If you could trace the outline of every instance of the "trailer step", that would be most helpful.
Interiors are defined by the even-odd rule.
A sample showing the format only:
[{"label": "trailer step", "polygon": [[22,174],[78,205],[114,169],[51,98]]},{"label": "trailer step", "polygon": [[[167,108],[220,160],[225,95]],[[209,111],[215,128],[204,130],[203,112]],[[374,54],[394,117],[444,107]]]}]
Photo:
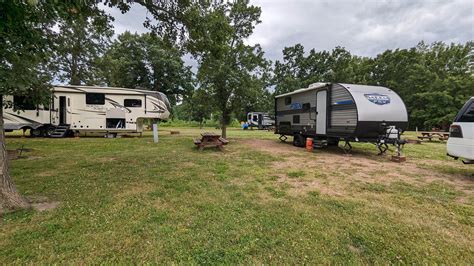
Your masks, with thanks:
[{"label": "trailer step", "polygon": [[67,136],[70,128],[70,125],[58,125],[60,126],[56,127],[52,134],[49,136],[52,138],[63,138]]}]

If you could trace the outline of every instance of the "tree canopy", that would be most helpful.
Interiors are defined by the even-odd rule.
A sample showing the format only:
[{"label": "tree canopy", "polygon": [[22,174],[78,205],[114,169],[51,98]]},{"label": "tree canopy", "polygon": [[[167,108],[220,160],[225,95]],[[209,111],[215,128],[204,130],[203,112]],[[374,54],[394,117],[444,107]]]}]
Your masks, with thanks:
[{"label": "tree canopy", "polygon": [[283,53],[283,61],[275,61],[273,82],[276,94],[284,93],[305,87],[314,82],[330,82],[355,83],[386,86],[395,91],[401,96],[407,106],[411,128],[429,129],[433,127],[447,128],[460,108],[467,99],[473,95],[474,82],[473,73],[468,63],[471,57],[474,46],[471,41],[464,44],[446,44],[442,42],[436,42],[430,45],[420,42],[417,46],[407,49],[387,50],[373,58],[355,56],[342,47],[337,47],[331,51],[323,51],[317,52],[312,48],[307,56],[301,44],[284,48]]},{"label": "tree canopy", "polygon": [[209,103],[216,107],[220,113],[222,130],[222,135],[226,137],[226,128],[233,113],[244,108],[249,99],[260,96],[265,88],[265,79],[269,64],[264,58],[264,53],[260,45],[247,45],[244,40],[251,35],[256,24],[260,22],[259,18],[262,10],[258,7],[249,5],[249,1],[238,1],[234,2],[211,2],[206,6],[201,6],[200,16],[194,17],[201,26],[190,28],[188,40],[185,45],[186,49],[197,59],[198,65],[197,77],[201,88],[207,92],[210,97]]},{"label": "tree canopy", "polygon": [[170,102],[174,105],[179,101],[192,94],[194,87],[194,83],[193,74],[190,66],[186,66],[182,58],[182,52],[154,34],[145,34],[139,35],[126,32],[117,37],[117,39],[111,44],[101,62],[105,83],[110,86],[114,86],[132,88],[141,88],[163,92],[170,98]]},{"label": "tree canopy", "polygon": [[113,33],[113,28],[111,24],[114,18],[98,8],[93,8],[90,12],[84,13],[79,10],[73,12],[69,12],[64,16],[60,17],[56,25],[59,28],[55,42],[55,52],[51,64],[59,69],[57,75],[61,82],[67,82],[73,85],[79,85],[83,84],[90,85],[102,83],[102,78],[99,72],[100,71],[99,60],[108,46]]}]

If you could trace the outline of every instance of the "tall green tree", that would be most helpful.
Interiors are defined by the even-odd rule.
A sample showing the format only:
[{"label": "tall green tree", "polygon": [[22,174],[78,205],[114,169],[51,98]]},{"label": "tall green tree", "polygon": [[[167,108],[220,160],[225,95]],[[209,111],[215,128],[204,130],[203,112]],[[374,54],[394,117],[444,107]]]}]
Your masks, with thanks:
[{"label": "tall green tree", "polygon": [[99,66],[99,60],[108,45],[113,34],[113,29],[111,22],[115,19],[98,8],[94,8],[87,12],[83,12],[79,9],[73,9],[60,18],[57,23],[59,29],[56,42],[55,55],[52,60],[54,65],[59,69],[58,76],[62,82],[68,82],[73,85],[78,85],[83,84],[90,85],[102,83],[100,79]]},{"label": "tall green tree", "polygon": [[[59,17],[82,8],[82,5],[70,2],[59,3],[46,1],[31,2],[21,1],[2,1],[0,5],[0,50],[0,105],[17,109],[22,107],[3,100],[4,95],[26,96],[32,103],[45,103],[49,100],[50,91],[51,71],[46,67],[54,51],[52,43],[56,36],[52,29]],[[0,212],[10,209],[25,208],[29,206],[28,201],[18,193],[9,173],[3,124],[3,108],[0,109]]]},{"label": "tall green tree", "polygon": [[248,1],[238,1],[234,2],[209,2],[209,4],[200,6],[199,12],[200,16],[195,18],[202,27],[196,28],[191,28],[189,32],[189,40],[185,47],[197,60],[199,66],[197,76],[202,88],[210,95],[209,103],[214,105],[219,112],[221,117],[222,136],[226,138],[226,129],[233,112],[241,109],[246,97],[252,97],[254,91],[264,90],[262,80],[268,69],[269,63],[263,58],[264,53],[259,45],[247,45],[244,41],[251,35],[256,24],[260,22],[259,18],[261,13],[260,8],[250,5]]},{"label": "tall green tree", "polygon": [[140,87],[165,93],[169,97],[170,101],[173,105],[180,101],[185,97],[191,94],[194,87],[193,74],[190,67],[185,65],[182,57],[183,53],[154,34],[132,34],[126,31],[115,40],[107,51],[102,61],[106,83],[111,86],[127,87],[131,88]]},{"label": "tall green tree", "polygon": [[[0,71],[0,102],[3,107],[12,103],[3,102],[3,95],[12,95],[27,96],[32,103],[47,103],[49,99],[52,76],[51,70],[45,68],[53,55],[54,42],[57,38],[56,32],[52,30],[60,20],[77,13],[81,13],[84,17],[88,17],[98,9],[98,2],[94,1],[28,1],[1,1],[0,6]],[[188,17],[199,17],[193,6],[199,4],[191,1],[139,1],[135,3],[145,6],[156,22],[146,19],[145,24],[158,33],[170,39],[183,37],[187,27],[192,26],[200,26],[188,22]],[[8,163],[5,145],[3,122],[3,111],[0,112],[0,212],[9,209],[24,208],[29,206],[28,201],[19,194],[13,183],[8,170]],[[119,1],[105,0],[105,5],[118,8],[123,12],[127,12],[130,8],[131,3]]]},{"label": "tall green tree", "polygon": [[291,47],[285,47],[283,50],[283,62],[275,61],[273,83],[275,86],[275,93],[278,94],[289,92],[299,88],[306,87],[312,83],[321,82],[344,82],[348,83],[353,82],[356,78],[356,74],[358,63],[366,59],[352,56],[345,48],[339,46],[330,51],[323,51],[317,52],[312,48],[306,57],[304,48],[301,44],[297,44]]},{"label": "tall green tree", "polygon": [[214,110],[213,105],[209,104],[209,100],[210,96],[205,89],[199,89],[194,90],[192,95],[184,100],[182,104],[176,107],[177,112],[174,114],[180,119],[191,121],[195,121],[199,122],[201,128],[205,119],[210,119],[211,115]]},{"label": "tall green tree", "polygon": [[474,47],[472,41],[464,44],[447,44],[440,42],[436,42],[429,45],[421,42],[415,47],[404,49],[388,50],[374,58],[368,71],[371,75],[371,83],[387,86],[399,93],[406,103],[409,114],[411,128],[430,129],[434,127],[446,129],[452,121],[458,111],[467,99],[473,95],[474,79],[469,70],[469,54]]}]

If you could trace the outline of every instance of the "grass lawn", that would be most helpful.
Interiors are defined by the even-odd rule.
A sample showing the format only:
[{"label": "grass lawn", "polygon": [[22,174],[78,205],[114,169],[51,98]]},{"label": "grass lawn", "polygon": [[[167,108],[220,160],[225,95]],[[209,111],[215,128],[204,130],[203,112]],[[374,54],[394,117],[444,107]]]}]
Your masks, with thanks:
[{"label": "grass lawn", "polygon": [[345,156],[336,148],[317,150],[313,153],[279,142],[273,132],[229,130],[230,143],[223,153],[211,148],[200,152],[193,147],[192,138],[199,135],[200,129],[179,128],[180,135],[171,135],[168,128],[162,128],[159,144],[154,144],[149,131],[143,137],[110,139],[85,137],[62,139],[35,139],[12,137],[6,140],[10,149],[23,145],[31,150],[23,158],[11,161],[11,173],[20,191],[32,200],[58,202],[58,207],[48,211],[29,210],[7,214],[0,218],[0,264],[19,263],[102,263],[106,262],[209,263],[268,263],[289,264],[312,263],[430,263],[469,264],[474,263],[474,166],[464,165],[447,157],[444,143],[429,143],[406,145],[405,152],[408,162],[400,164],[390,162],[387,156],[377,156],[375,146],[368,144],[354,144],[353,156]]}]

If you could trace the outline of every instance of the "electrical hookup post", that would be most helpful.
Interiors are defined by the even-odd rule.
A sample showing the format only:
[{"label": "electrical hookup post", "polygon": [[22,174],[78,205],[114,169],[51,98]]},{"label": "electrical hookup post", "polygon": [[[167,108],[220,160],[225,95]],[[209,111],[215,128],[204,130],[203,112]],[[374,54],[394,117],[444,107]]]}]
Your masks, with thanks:
[{"label": "electrical hookup post", "polygon": [[158,143],[159,138],[158,133],[158,121],[153,121],[153,126],[152,124],[153,131],[153,135],[154,143]]}]

